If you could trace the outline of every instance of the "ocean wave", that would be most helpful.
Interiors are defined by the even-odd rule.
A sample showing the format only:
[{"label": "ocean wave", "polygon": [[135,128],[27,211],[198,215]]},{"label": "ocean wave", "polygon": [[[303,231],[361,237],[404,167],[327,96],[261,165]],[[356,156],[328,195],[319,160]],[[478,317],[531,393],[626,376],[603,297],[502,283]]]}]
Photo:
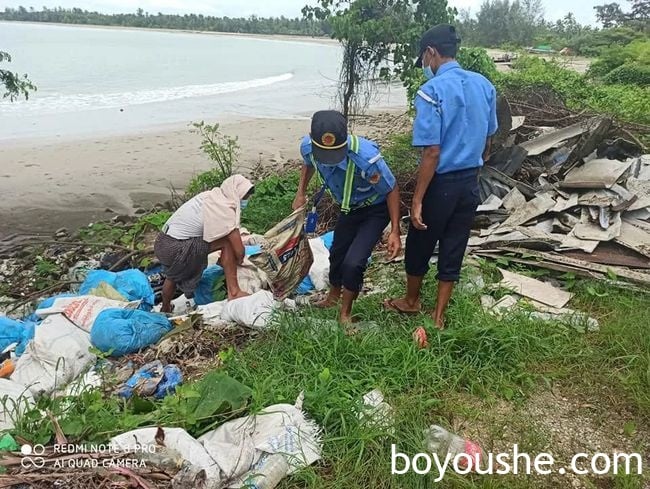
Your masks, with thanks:
[{"label": "ocean wave", "polygon": [[123,108],[128,106],[170,101],[189,98],[210,96],[229,93],[263,87],[293,79],[293,73],[286,73],[281,75],[249,80],[200,85],[194,85],[113,93],[95,94],[80,94],[35,96],[28,101],[0,102],[0,114],[33,112],[42,113],[56,113],[98,109]]}]

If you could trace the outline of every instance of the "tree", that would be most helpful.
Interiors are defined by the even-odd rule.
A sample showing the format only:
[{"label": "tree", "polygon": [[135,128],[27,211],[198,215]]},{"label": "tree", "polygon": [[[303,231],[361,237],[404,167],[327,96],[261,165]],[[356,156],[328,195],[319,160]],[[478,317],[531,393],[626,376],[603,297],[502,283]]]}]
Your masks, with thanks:
[{"label": "tree", "polygon": [[611,28],[617,26],[625,20],[625,15],[621,9],[620,5],[617,3],[610,3],[599,6],[595,6],[597,20],[602,24],[604,28]]},{"label": "tree", "polygon": [[[2,96],[2,98],[8,98],[13,101],[22,96],[28,99],[30,91],[35,91],[36,87],[28,78],[26,74],[22,76],[4,69],[0,69],[0,86],[3,86],[5,91]],[[11,57],[7,52],[0,51],[0,62],[11,62]]]},{"label": "tree", "polygon": [[424,31],[435,24],[451,21],[456,12],[448,8],[446,0],[318,0],[316,7],[306,6],[302,9],[304,17],[309,20],[318,20],[330,26],[332,38],[337,39],[343,46],[343,60],[340,76],[340,102],[345,116],[367,106],[373,93],[374,82],[378,79],[388,81],[399,77],[410,92],[420,79],[420,70],[414,67],[414,62],[418,54],[419,38]]}]

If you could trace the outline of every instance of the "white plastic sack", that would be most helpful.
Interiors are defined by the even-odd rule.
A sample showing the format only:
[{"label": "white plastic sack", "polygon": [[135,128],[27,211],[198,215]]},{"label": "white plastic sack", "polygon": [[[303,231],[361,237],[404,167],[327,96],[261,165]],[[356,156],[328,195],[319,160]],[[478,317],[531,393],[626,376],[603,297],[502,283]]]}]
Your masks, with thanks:
[{"label": "white plastic sack", "polygon": [[37,310],[36,314],[43,318],[53,314],[62,314],[69,320],[77,326],[89,333],[97,317],[103,310],[111,308],[137,308],[139,302],[132,303],[104,298],[90,295],[85,296],[71,297],[65,297],[56,299],[51,307]]},{"label": "white plastic sack", "polygon": [[28,345],[23,355],[17,359],[15,371],[11,376],[11,380],[28,387],[35,398],[45,393],[50,393],[56,389],[65,385],[80,376],[83,372],[96,358],[89,350],[91,348],[90,335],[60,314],[48,316],[35,331],[35,337]]},{"label": "white plastic sack", "polygon": [[318,238],[310,239],[309,243],[313,256],[314,260],[309,272],[309,276],[314,286],[314,289],[318,291],[327,289],[329,286],[329,274],[330,266],[329,257],[330,253],[323,241],[319,236]]},{"label": "white plastic sack", "polygon": [[34,405],[34,400],[30,391],[23,385],[8,379],[0,379],[0,432],[6,430],[10,430],[14,428],[14,420],[20,416]]},{"label": "white plastic sack", "polygon": [[227,301],[218,301],[206,305],[198,306],[196,311],[201,314],[203,319],[203,322],[211,326],[218,327],[225,325],[226,321],[222,320],[222,314],[224,307],[227,303]]},{"label": "white plastic sack", "polygon": [[301,401],[300,397],[296,406],[280,404],[267,407],[258,414],[233,420],[204,435],[198,439],[221,468],[223,479],[236,479],[227,487],[232,488],[240,488],[248,476],[253,475],[256,470],[255,466],[265,454],[281,454],[286,457],[290,474],[321,459],[321,429],[316,423],[306,418],[300,407]]},{"label": "white plastic sack", "polygon": [[[215,460],[205,449],[202,444],[181,428],[161,428],[164,432],[164,441],[165,447],[176,452],[182,458],[197,468],[205,470],[207,480],[210,488],[221,488],[220,469]],[[138,429],[119,435],[111,439],[111,446],[121,450],[135,452],[140,451],[151,452],[157,449],[156,435],[159,429],[155,427]]]},{"label": "white plastic sack", "polygon": [[254,328],[266,328],[269,320],[274,309],[281,304],[274,300],[272,292],[266,291],[260,291],[249,296],[234,300],[228,301],[223,308],[221,314],[221,318],[226,321],[236,322],[238,324]]}]

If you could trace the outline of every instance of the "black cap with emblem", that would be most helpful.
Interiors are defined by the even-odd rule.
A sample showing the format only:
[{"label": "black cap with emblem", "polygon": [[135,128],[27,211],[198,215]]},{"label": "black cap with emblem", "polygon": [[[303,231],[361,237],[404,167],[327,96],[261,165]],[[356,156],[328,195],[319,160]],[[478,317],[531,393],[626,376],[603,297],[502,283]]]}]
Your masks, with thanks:
[{"label": "black cap with emblem", "polygon": [[453,46],[460,44],[461,40],[457,34],[456,29],[453,25],[447,24],[440,24],[433,27],[424,33],[420,41],[419,56],[416,62],[416,67],[422,67],[422,58],[424,53],[428,47]]},{"label": "black cap with emblem", "polygon": [[334,165],[340,163],[346,158],[348,151],[348,141],[347,120],[340,112],[332,110],[317,111],[312,118],[310,135],[312,144],[312,152],[315,159],[320,163]]}]

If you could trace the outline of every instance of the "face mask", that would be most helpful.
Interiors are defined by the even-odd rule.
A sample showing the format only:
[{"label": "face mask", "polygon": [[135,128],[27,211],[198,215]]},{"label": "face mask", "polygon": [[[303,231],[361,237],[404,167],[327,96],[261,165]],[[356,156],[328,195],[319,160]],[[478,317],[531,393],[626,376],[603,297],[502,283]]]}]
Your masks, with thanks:
[{"label": "face mask", "polygon": [[434,78],[435,74],[434,72],[430,66],[430,64],[425,64],[424,61],[424,56],[422,59],[423,65],[422,67],[424,75],[428,81],[429,80],[433,78]]},{"label": "face mask", "polygon": [[248,200],[241,200],[240,203],[240,209],[242,210],[246,208],[248,204]]}]

